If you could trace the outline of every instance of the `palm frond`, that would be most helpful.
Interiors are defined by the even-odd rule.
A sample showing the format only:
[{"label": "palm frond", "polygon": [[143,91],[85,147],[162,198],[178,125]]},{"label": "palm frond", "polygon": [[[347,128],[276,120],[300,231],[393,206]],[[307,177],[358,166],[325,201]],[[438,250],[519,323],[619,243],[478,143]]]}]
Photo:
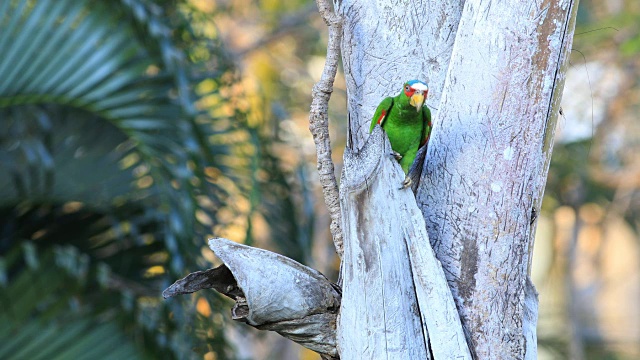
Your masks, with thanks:
[{"label": "palm frond", "polygon": [[3,265],[2,278],[12,280],[3,284],[0,299],[0,357],[4,359],[88,359],[92,358],[111,359],[140,359],[149,358],[152,353],[146,352],[121,327],[115,324],[119,319],[107,316],[100,321],[87,319],[87,305],[77,292],[77,288],[83,287],[92,275],[89,274],[90,265],[87,259],[70,248],[57,248],[39,254],[33,243],[25,242],[23,246],[14,248],[11,256],[0,258]]},{"label": "palm frond", "polygon": [[[211,227],[195,222],[196,212],[206,213],[209,219],[215,219],[216,206],[224,203],[225,192],[204,169],[218,169],[217,174],[227,174],[229,167],[218,161],[217,154],[229,153],[229,145],[212,144],[208,137],[229,130],[212,128],[212,118],[194,108],[193,81],[189,72],[194,66],[172,42],[174,35],[163,25],[163,14],[150,3],[141,1],[101,2],[82,0],[11,0],[0,3],[0,91],[0,163],[7,171],[0,173],[0,254],[10,251],[26,239],[32,239],[38,248],[44,251],[63,244],[74,246],[95,269],[106,269],[115,293],[113,297],[87,295],[84,300],[94,302],[93,314],[118,312],[123,295],[133,310],[121,323],[155,330],[145,338],[157,347],[172,349],[174,356],[189,357],[190,349],[205,340],[223,359],[226,347],[223,335],[217,330],[214,342],[205,334],[201,339],[175,336],[176,328],[203,326],[189,303],[165,303],[149,300],[150,295],[157,293],[171,280],[201,260],[200,250]],[[45,294],[55,294],[55,286],[41,289]],[[10,276],[9,284],[20,284],[20,279]],[[90,293],[94,286],[74,289]],[[140,37],[140,28],[153,36]],[[37,294],[27,291],[25,297],[38,298]],[[51,297],[69,300],[68,296]],[[204,195],[208,202],[198,201]],[[165,316],[170,310],[174,317]]]},{"label": "palm frond", "polygon": [[[158,37],[159,56],[154,58],[140,42],[135,41],[133,26],[117,17],[105,15],[106,6],[94,2],[65,0],[9,1],[0,21],[5,27],[0,39],[5,54],[0,61],[0,78],[7,80],[0,83],[0,116],[7,123],[15,125],[2,134],[0,142],[9,153],[4,162],[20,164],[10,176],[12,185],[8,190],[29,198],[37,194],[56,194],[54,186],[64,186],[67,179],[61,179],[57,168],[63,163],[74,167],[77,174],[89,174],[75,158],[65,157],[68,153],[52,153],[53,132],[71,125],[63,120],[65,114],[71,114],[67,122],[78,122],[80,118],[91,118],[90,126],[108,127],[100,122],[106,122],[113,127],[103,135],[110,135],[113,148],[131,148],[111,156],[125,165],[125,173],[143,166],[152,180],[130,187],[129,197],[152,196],[157,204],[167,204],[167,214],[167,232],[177,239],[177,244],[193,250],[193,232],[185,229],[197,229],[194,215],[198,209],[213,218],[214,209],[200,207],[195,200],[198,194],[214,194],[221,197],[225,193],[215,183],[196,179],[196,172],[205,180],[204,167],[224,167],[211,152],[224,150],[207,142],[207,137],[214,133],[208,125],[197,122],[199,113],[194,109],[190,82],[180,50],[170,46],[168,36],[156,16],[152,15],[140,1],[122,1],[133,10],[138,21],[147,21],[150,32]],[[86,200],[71,196],[64,200]],[[121,184],[127,177],[122,177],[117,182]],[[183,270],[174,266],[175,272]]]},{"label": "palm frond", "polygon": [[[221,89],[231,90],[237,79],[218,41],[199,35],[192,25],[203,19],[201,14],[180,11],[179,2],[135,0],[107,1],[77,0],[7,0],[0,3],[0,138],[0,193],[0,265],[10,263],[10,258],[23,258],[3,274],[0,269],[0,281],[30,301],[12,298],[11,305],[28,325],[19,335],[30,337],[32,332],[42,332],[41,342],[49,343],[48,334],[63,332],[70,338],[86,335],[86,323],[60,321],[78,301],[85,314],[114,320],[115,327],[88,322],[116,340],[122,331],[142,341],[133,345],[156,349],[164,357],[196,358],[198,352],[214,351],[221,360],[230,356],[221,325],[216,327],[194,309],[196,298],[162,302],[154,294],[190,270],[208,265],[200,253],[208,236],[219,223],[217,213],[222,207],[236,217],[249,213],[233,199],[251,191],[251,212],[260,212],[272,223],[274,238],[280,239],[285,253],[301,260],[310,258],[310,213],[298,214],[300,199],[270,152],[267,139],[248,124],[242,112]],[[28,277],[20,276],[29,272],[31,253],[55,258],[53,269],[74,265],[82,275],[69,293],[60,294],[60,278],[45,279],[37,291],[30,288]],[[213,309],[227,309],[222,299],[211,294],[202,294]],[[270,174],[266,181],[256,181],[255,174],[261,170]],[[0,335],[16,330],[8,321],[8,328],[0,328]],[[19,250],[29,240],[34,251]],[[53,304],[43,312],[41,300]]]}]

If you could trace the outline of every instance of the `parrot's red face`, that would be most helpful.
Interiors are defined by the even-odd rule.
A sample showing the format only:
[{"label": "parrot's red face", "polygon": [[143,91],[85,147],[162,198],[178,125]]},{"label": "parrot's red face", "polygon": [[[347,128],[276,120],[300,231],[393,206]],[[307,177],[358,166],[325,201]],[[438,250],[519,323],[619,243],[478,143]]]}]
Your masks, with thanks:
[{"label": "parrot's red face", "polygon": [[404,93],[410,100],[410,105],[415,106],[417,111],[420,111],[428,94],[428,87],[425,83],[416,80],[412,80],[404,85]]},{"label": "parrot's red face", "polygon": [[421,95],[425,98],[427,97],[428,93],[428,89],[423,90],[412,87],[408,84],[405,84],[404,91],[405,95],[410,98],[415,94]]}]

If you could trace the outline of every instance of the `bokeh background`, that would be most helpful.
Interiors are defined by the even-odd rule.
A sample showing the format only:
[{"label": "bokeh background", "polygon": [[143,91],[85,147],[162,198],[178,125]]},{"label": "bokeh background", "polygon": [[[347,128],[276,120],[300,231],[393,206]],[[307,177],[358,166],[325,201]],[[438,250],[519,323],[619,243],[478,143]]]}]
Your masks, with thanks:
[{"label": "bokeh background", "polygon": [[[220,264],[206,246],[206,239],[215,235],[278,252],[319,269],[335,281],[338,264],[331,245],[328,222],[315,169],[315,149],[307,128],[311,88],[319,78],[324,62],[327,31],[311,0],[0,0],[0,358],[5,359],[318,359],[317,355],[275,335],[259,332],[230,320],[230,301],[208,291],[163,301],[159,293],[180,276]],[[532,275],[540,294],[539,353],[540,359],[640,359],[640,167],[640,3],[635,0],[582,0],[543,208],[539,217]],[[343,76],[339,73],[330,106],[331,133],[338,172],[346,135],[346,96]]]}]

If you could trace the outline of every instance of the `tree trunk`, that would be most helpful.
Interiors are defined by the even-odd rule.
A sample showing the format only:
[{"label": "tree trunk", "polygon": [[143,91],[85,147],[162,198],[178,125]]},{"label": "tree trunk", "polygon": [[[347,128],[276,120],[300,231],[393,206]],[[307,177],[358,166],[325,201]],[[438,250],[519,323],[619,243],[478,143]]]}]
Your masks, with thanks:
[{"label": "tree trunk", "polygon": [[[342,0],[335,3],[337,11],[344,18],[342,52],[349,97],[350,149],[359,149],[367,139],[370,120],[379,100],[397,94],[406,80],[416,78],[429,80],[431,97],[426,103],[434,110],[434,125],[417,199],[424,216],[431,243],[444,268],[465,328],[472,353],[478,358],[536,358],[537,296],[528,276],[535,226],[547,174],[566,63],[573,33],[577,1],[543,1],[525,6],[519,1],[468,0],[464,2],[424,1],[420,2],[378,1]],[[363,239],[352,235],[345,238],[345,249]],[[344,175],[363,166],[345,162]],[[342,307],[349,298],[346,282]],[[381,193],[396,191],[391,183]],[[370,209],[361,207],[358,211],[365,217]],[[369,226],[375,227],[377,219],[370,217]],[[350,232],[343,218],[344,234]]]},{"label": "tree trunk", "polygon": [[341,306],[338,324],[338,345],[340,356],[344,359],[471,359],[457,311],[441,266],[430,246],[422,246],[429,243],[423,219],[410,189],[398,190],[404,175],[398,163],[390,156],[391,146],[378,126],[358,153],[346,149],[340,193],[344,235],[346,239],[341,269],[343,281]]},{"label": "tree trunk", "polygon": [[464,324],[470,336],[470,346],[480,358],[535,358],[535,323],[527,323],[524,312],[533,305],[526,302],[537,301],[528,279],[535,227],[545,185],[566,65],[572,37],[577,3],[570,1],[545,1],[531,8],[519,6],[513,2],[467,1],[460,23],[431,143],[418,200],[425,217],[434,248],[445,269]]}]

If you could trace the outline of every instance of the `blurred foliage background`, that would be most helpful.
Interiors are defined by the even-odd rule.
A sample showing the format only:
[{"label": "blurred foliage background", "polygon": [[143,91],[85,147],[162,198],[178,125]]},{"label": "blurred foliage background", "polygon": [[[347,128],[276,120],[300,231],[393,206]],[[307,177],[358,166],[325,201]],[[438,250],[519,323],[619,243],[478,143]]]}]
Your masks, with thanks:
[{"label": "blurred foliage background", "polygon": [[533,279],[540,293],[539,354],[540,359],[640,359],[640,190],[640,2],[628,0],[599,1],[582,0],[579,7],[576,32],[562,101],[563,115],[558,121],[556,138],[541,217],[539,222],[534,253]]},{"label": "blurred foliage background", "polygon": [[[327,30],[310,0],[0,0],[0,273],[0,359],[162,358],[247,359],[319,359],[316,355],[276,335],[261,333],[229,321],[230,302],[209,291],[169,300],[161,300],[160,291],[188,272],[212,267],[218,261],[207,248],[206,239],[214,235],[276,251],[317,268],[335,280],[337,267],[315,169],[315,149],[307,128],[311,88],[319,78],[324,62]],[[640,3],[634,0],[582,0],[546,193],[537,233],[532,277],[540,292],[539,349],[541,359],[640,359],[640,191],[640,125],[637,120],[640,109]],[[339,73],[330,106],[331,134],[338,173],[346,136],[345,84]]]}]

